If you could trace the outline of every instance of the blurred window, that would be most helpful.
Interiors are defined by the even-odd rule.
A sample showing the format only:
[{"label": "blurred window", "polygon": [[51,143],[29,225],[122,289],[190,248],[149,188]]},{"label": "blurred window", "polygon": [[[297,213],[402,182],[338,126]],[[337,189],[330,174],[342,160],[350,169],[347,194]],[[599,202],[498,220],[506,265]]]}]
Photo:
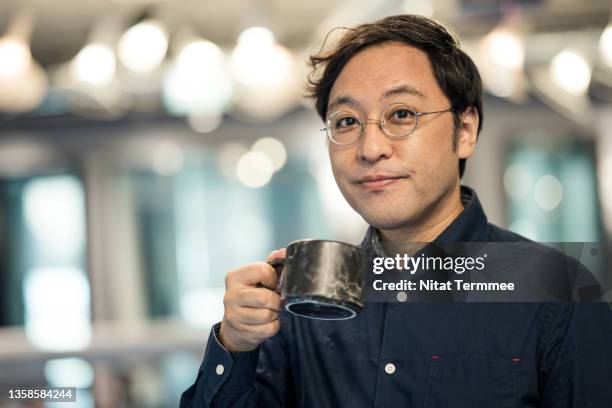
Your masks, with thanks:
[{"label": "blurred window", "polygon": [[511,145],[507,155],[507,165],[504,177],[504,183],[507,199],[509,222],[509,228],[532,239],[543,242],[599,242],[601,237],[593,145],[580,139],[547,142],[523,139]]},{"label": "blurred window", "polygon": [[134,192],[138,235],[149,316],[156,317],[177,315],[196,326],[205,327],[220,320],[223,314],[224,279],[227,272],[244,264],[264,259],[268,252],[297,239],[329,236],[317,190],[316,182],[308,171],[307,160],[290,159],[280,171],[276,172],[269,183],[259,188],[250,188],[220,170],[215,152],[203,149],[193,149],[187,153],[181,171],[171,176],[161,174],[153,170],[129,169],[129,178]]},{"label": "blurred window", "polygon": [[62,350],[86,347],[90,339],[90,296],[89,281],[85,271],[86,228],[84,191],[80,179],[70,172],[0,181],[0,307],[0,324],[6,326],[25,325],[26,333],[34,345],[44,349]]}]

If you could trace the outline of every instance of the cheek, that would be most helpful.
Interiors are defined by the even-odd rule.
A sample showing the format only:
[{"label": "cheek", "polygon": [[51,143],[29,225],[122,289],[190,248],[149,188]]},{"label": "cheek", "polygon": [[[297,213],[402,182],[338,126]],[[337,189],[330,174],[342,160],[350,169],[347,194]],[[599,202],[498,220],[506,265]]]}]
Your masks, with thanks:
[{"label": "cheek", "polygon": [[432,159],[440,161],[445,160],[452,156],[456,156],[456,152],[453,151],[453,125],[452,120],[429,123],[430,127],[427,132],[422,135],[419,139],[420,148],[424,151],[425,154],[431,155]]},{"label": "cheek", "polygon": [[351,157],[348,151],[344,150],[340,150],[334,147],[329,147],[329,157],[333,175],[338,181],[347,175],[350,171],[351,161]]},{"label": "cheek", "polygon": [[411,143],[406,144],[399,152],[400,160],[408,164],[415,177],[415,181],[418,185],[435,183],[447,178],[449,173],[457,171],[458,156],[456,152],[453,152],[452,143],[452,134],[448,135],[448,129],[442,129],[437,133],[423,133],[418,135],[418,138]]}]

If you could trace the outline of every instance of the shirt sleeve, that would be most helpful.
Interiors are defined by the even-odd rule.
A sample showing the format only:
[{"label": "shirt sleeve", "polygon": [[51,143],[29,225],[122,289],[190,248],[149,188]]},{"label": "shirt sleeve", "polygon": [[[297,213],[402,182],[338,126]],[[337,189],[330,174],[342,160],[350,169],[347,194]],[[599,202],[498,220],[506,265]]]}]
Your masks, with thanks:
[{"label": "shirt sleeve", "polygon": [[205,353],[195,383],[183,393],[180,403],[180,408],[220,408],[229,407],[238,408],[271,407],[281,407],[292,406],[292,398],[290,377],[286,346],[281,332],[265,341],[257,349],[246,352],[230,352],[222,346],[218,339],[218,331],[220,327],[219,323],[212,328],[207,344]]},{"label": "shirt sleeve", "polygon": [[612,406],[612,313],[611,304],[604,302],[582,302],[573,304],[563,303],[555,304],[548,329],[546,331],[543,358],[543,369],[541,377],[542,391],[542,408],[580,408],[584,407],[601,408]]}]

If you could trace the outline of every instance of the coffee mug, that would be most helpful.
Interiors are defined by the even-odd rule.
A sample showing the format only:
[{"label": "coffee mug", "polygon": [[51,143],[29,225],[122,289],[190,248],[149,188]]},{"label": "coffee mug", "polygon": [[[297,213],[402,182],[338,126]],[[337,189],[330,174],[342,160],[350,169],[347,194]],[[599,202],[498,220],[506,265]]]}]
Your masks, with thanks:
[{"label": "coffee mug", "polygon": [[267,262],[273,266],[280,275],[279,287],[284,307],[289,313],[308,318],[326,320],[343,320],[352,318],[363,309],[362,292],[362,255],[359,247],[342,242],[329,240],[300,240],[290,243],[286,248],[286,257],[282,259],[273,259]]}]

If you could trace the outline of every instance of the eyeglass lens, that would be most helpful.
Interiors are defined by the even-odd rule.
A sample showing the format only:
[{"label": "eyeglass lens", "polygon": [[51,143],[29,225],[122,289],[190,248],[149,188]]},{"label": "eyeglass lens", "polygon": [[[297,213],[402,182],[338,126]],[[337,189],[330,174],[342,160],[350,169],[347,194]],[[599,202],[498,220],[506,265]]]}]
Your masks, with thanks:
[{"label": "eyeglass lens", "polygon": [[[327,129],[328,135],[333,142],[340,144],[349,144],[354,142],[360,137],[366,121],[359,118],[357,114],[349,111],[338,111],[329,116],[327,123]],[[417,113],[411,108],[402,104],[393,104],[385,108],[382,112],[380,118],[380,124],[383,129],[389,136],[396,137],[403,137],[408,135],[414,131],[417,121]]]}]

